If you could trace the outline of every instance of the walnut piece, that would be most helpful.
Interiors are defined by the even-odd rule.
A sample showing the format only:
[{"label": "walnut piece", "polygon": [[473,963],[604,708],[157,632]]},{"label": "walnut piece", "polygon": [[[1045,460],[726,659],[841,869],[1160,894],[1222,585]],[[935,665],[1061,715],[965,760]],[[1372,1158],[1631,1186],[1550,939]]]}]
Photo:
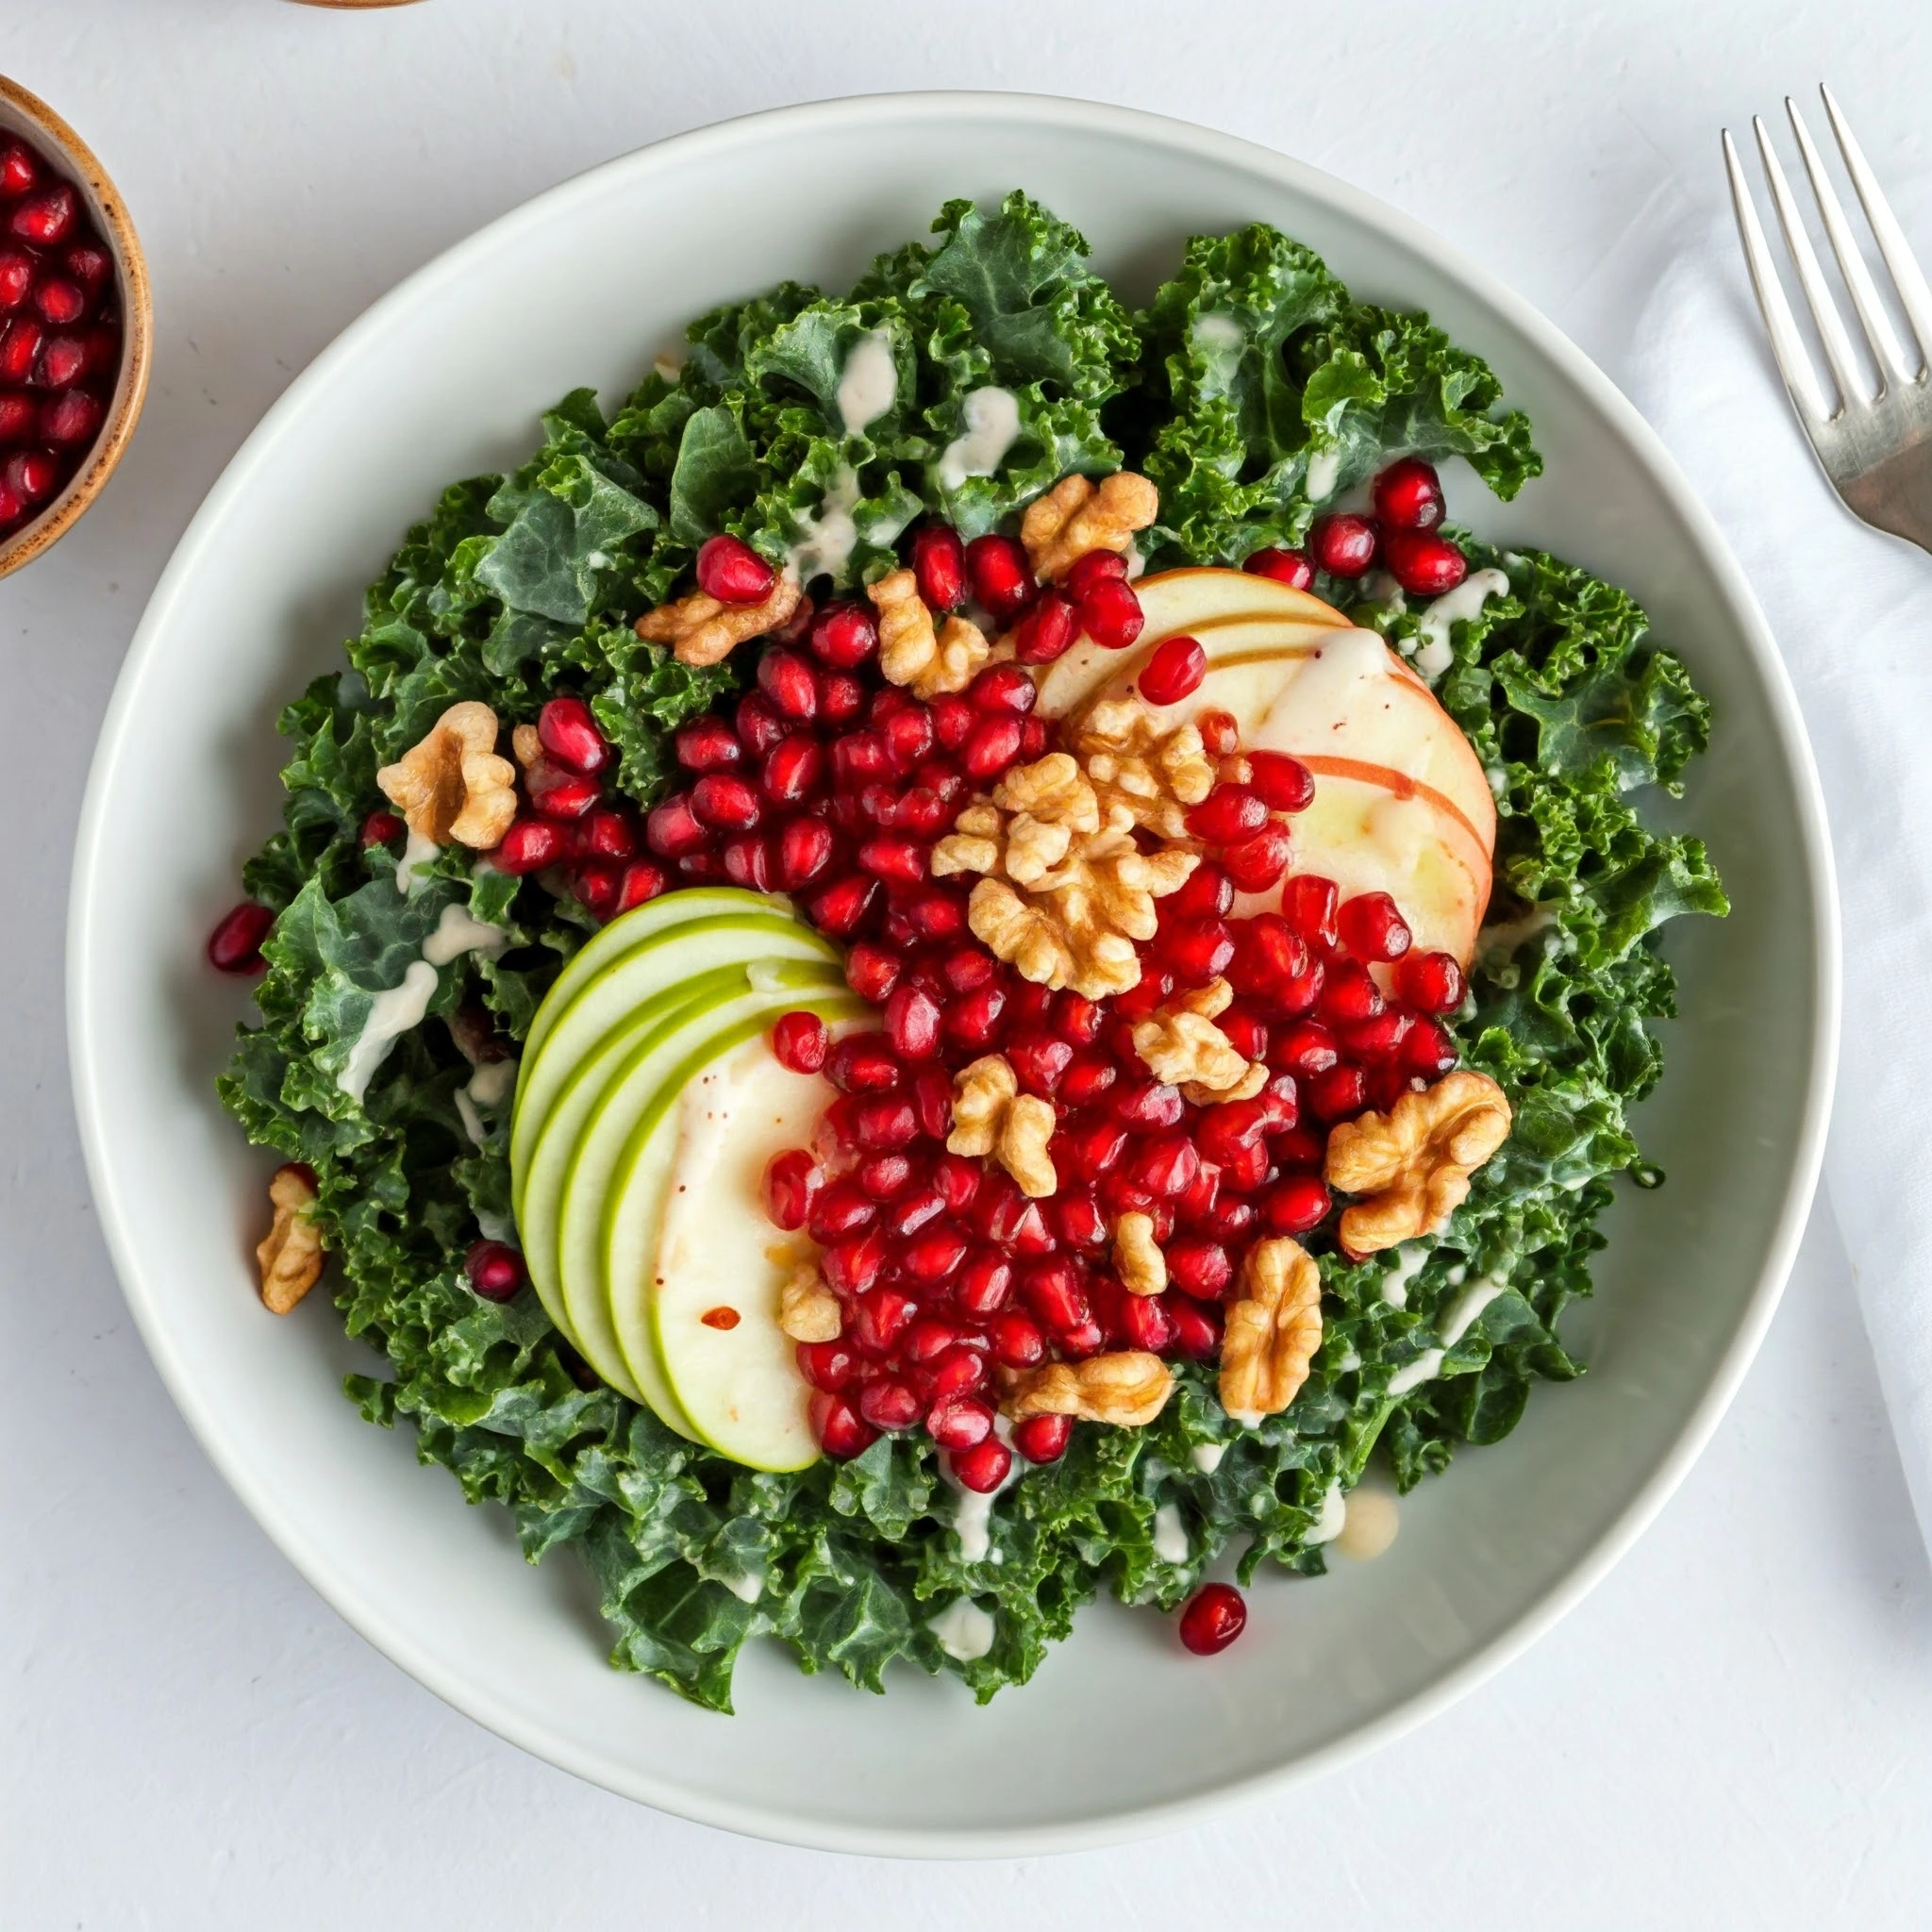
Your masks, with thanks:
[{"label": "walnut piece", "polygon": [[722,660],[739,644],[774,630],[795,613],[803,593],[801,585],[790,574],[780,573],[765,598],[754,605],[727,605],[699,591],[656,609],[638,619],[634,627],[641,640],[670,644],[679,663],[705,667]]},{"label": "walnut piece", "polygon": [[1262,1416],[1286,1410],[1299,1391],[1322,1339],[1319,1273],[1314,1259],[1291,1237],[1275,1237],[1257,1241],[1245,1257],[1239,1284],[1239,1298],[1228,1307],[1218,1386],[1223,1407],[1236,1420],[1252,1427]]},{"label": "walnut piece", "polygon": [[535,725],[525,723],[514,726],[512,732],[512,747],[516,762],[526,771],[544,754],[539,731]]},{"label": "walnut piece", "polygon": [[816,1262],[800,1262],[781,1287],[779,1324],[782,1333],[797,1342],[819,1342],[836,1340],[842,1330],[842,1311],[838,1299],[824,1280]]},{"label": "walnut piece", "polygon": [[949,616],[936,630],[934,617],[919,594],[916,576],[909,569],[897,570],[867,587],[867,593],[878,612],[881,671],[889,682],[908,688],[922,700],[962,691],[991,657],[992,647],[975,624],[959,615]]},{"label": "walnut piece", "polygon": [[377,785],[401,813],[410,831],[440,845],[458,842],[476,850],[491,850],[500,843],[516,814],[515,766],[493,752],[500,726],[493,709],[480,701],[469,700],[453,705],[444,711],[427,735],[401,759],[377,771]]},{"label": "walnut piece", "polygon": [[1157,1356],[1136,1350],[1097,1355],[1078,1363],[1056,1362],[1016,1374],[1001,1407],[1013,1421],[1042,1414],[1058,1414],[1126,1427],[1147,1426],[1159,1415],[1173,1389],[1173,1377],[1165,1363]]},{"label": "walnut piece", "polygon": [[1030,1199],[1046,1198],[1058,1191],[1058,1176],[1048,1150],[1057,1117],[1052,1103],[1035,1096],[1019,1094],[1016,1073],[1003,1056],[991,1055],[972,1062],[956,1075],[952,1130],[946,1143],[949,1152],[976,1158],[991,1155]]},{"label": "walnut piece", "polygon": [[261,1300],[273,1314],[291,1312],[319,1278],[325,1261],[321,1236],[311,1217],[318,1191],[310,1170],[299,1164],[284,1164],[272,1177],[268,1191],[274,1217],[270,1232],[257,1246]]},{"label": "walnut piece", "polygon": [[1387,1114],[1372,1111],[1330,1130],[1324,1173],[1331,1187],[1363,1197],[1343,1210],[1339,1226],[1343,1249],[1357,1258],[1441,1228],[1469,1192],[1469,1176],[1499,1149],[1510,1132],[1512,1118],[1507,1100],[1495,1081],[1480,1072],[1459,1068],[1424,1090],[1404,1094]]},{"label": "walnut piece", "polygon": [[1252,1097],[1267,1080],[1266,1066],[1247,1061],[1212,1020],[1231,1003],[1232,991],[1226,980],[1217,979],[1179,996],[1133,1027],[1132,1039],[1138,1055],[1158,1081],[1180,1087],[1192,1105],[1207,1106],[1224,1100]]},{"label": "walnut piece", "polygon": [[1103,811],[1122,808],[1136,825],[1165,841],[1185,840],[1187,809],[1206,799],[1217,779],[1216,766],[1207,754],[1198,729],[1192,723],[1167,726],[1142,700],[1131,693],[1099,699],[1079,721],[1072,741]]},{"label": "walnut piece", "polygon": [[982,873],[969,899],[969,924],[979,939],[1029,980],[1099,999],[1137,985],[1141,968],[1133,941],[1153,938],[1157,924],[1154,900],[1178,890],[1199,862],[1198,854],[1172,848],[1144,854],[1136,842],[1132,816],[1118,807],[1106,812],[1075,757],[1058,751],[1008,773],[989,801],[979,800],[960,814],[954,832],[934,846],[930,863],[934,876]]},{"label": "walnut piece", "polygon": [[1022,519],[1022,539],[1037,577],[1045,583],[1058,580],[1080,556],[1094,550],[1126,551],[1136,532],[1153,524],[1159,508],[1156,485],[1140,474],[1124,470],[1107,476],[1097,484],[1077,473],[1062,478],[1047,492],[1028,506]]},{"label": "walnut piece", "polygon": [[1168,1272],[1163,1252],[1155,1240],[1153,1217],[1144,1212],[1131,1211],[1122,1214],[1114,1224],[1112,1252],[1116,1271],[1123,1286],[1131,1293],[1148,1296],[1162,1291],[1168,1284]]}]

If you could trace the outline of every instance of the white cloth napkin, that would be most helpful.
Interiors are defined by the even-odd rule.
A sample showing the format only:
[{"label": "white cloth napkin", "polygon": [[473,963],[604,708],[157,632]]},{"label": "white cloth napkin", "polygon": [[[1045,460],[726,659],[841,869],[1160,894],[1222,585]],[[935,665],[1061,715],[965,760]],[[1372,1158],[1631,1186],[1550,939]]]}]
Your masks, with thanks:
[{"label": "white cloth napkin", "polygon": [[[1840,1081],[1825,1160],[1825,1182],[1844,1239],[1922,1532],[1932,1546],[1932,556],[1868,529],[1842,508],[1814,462],[1776,374],[1750,291],[1734,226],[1726,215],[1711,222],[1662,275],[1638,326],[1626,384],[1719,522],[1758,595],[1796,688],[1823,778],[1839,873],[1844,930],[1844,1018]],[[1892,200],[1923,259],[1932,261],[1932,223],[1914,218],[1932,204],[1929,182]]]}]

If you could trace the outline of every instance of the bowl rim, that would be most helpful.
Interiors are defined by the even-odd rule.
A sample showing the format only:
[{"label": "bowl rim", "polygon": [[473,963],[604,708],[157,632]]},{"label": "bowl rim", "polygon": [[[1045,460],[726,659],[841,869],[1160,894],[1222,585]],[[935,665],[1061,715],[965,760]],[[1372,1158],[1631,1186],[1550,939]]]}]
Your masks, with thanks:
[{"label": "bowl rim", "polygon": [[0,108],[11,108],[57,152],[74,173],[115,258],[124,314],[121,359],[107,418],[85,461],[40,515],[0,541],[0,579],[34,560],[66,534],[89,508],[118,464],[133,434],[145,401],[152,358],[152,297],[144,254],[122,195],[91,148],[58,112],[22,85],[0,73]]},{"label": "bowl rim", "polygon": [[[225,1480],[308,1582],[368,1641],[444,1701],[512,1743],[591,1783],[683,1818],[784,1843],[863,1855],[939,1858],[1019,1857],[1092,1848],[1182,1828],[1345,1766],[1434,1717],[1536,1641],[1606,1574],[1662,1507],[1710,1437],[1762,1341],[1796,1255],[1820,1172],[1840,1034],[1840,939],[1837,891],[1822,790],[1790,681],[1742,571],[1661,440],[1609,378],[1531,304],[1417,221],[1319,169],[1246,140],[1144,110],[1055,95],[992,91],[908,91],[841,97],[762,110],[668,137],[585,170],[501,215],[420,267],[347,325],[271,406],[208,494],[158,583],[128,653],[100,733],[77,835],[68,931],[67,1000],[75,1106],[94,1199],[124,1294],[171,1395]],[[1495,310],[1534,345],[1621,436],[1688,535],[1739,628],[1792,776],[1800,860],[1811,888],[1810,969],[1817,995],[1814,1024],[1801,1058],[1805,1089],[1790,1169],[1756,1286],[1698,1400],[1649,1475],[1591,1547],[1515,1621],[1427,1687],[1380,1716],[1283,1764],[1210,1782],[1188,1795],[1066,1823],[995,1828],[879,1827],[688,1792],[671,1778],[618,1766],[454,1671],[391,1622],[381,1604],[341,1578],[225,1442],[220,1414],[197,1395],[188,1361],[175,1352],[144,1281],[142,1256],[103,1154],[108,1075],[88,1037],[85,962],[103,924],[94,905],[105,865],[108,779],[120,745],[135,728],[148,670],[174,603],[194,575],[219,524],[292,423],[395,317],[467,271],[472,258],[548,220],[558,204],[611,169],[643,170],[843,125],[894,125],[914,117],[927,139],[936,124],[991,112],[1148,143],[1248,172],[1312,199],[1421,258]]]}]

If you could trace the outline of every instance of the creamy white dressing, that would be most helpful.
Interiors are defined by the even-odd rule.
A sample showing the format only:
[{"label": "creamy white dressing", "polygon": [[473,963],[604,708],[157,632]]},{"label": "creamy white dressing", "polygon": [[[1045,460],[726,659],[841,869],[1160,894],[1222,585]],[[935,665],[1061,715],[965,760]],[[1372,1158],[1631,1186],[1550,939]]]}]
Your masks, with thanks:
[{"label": "creamy white dressing", "polygon": [[1322,502],[1333,492],[1339,475],[1341,459],[1341,452],[1336,449],[1323,449],[1315,451],[1309,458],[1307,472],[1307,491],[1311,502]]},{"label": "creamy white dressing", "polygon": [[505,1241],[510,1241],[514,1234],[513,1223],[508,1217],[495,1214],[488,1210],[477,1209],[475,1217],[479,1231],[486,1240]]},{"label": "creamy white dressing", "polygon": [[477,1105],[488,1108],[499,1107],[513,1092],[519,1067],[519,1061],[511,1057],[476,1066],[467,1086],[467,1092]]},{"label": "creamy white dressing", "polygon": [[1486,777],[1493,795],[1500,799],[1507,787],[1508,779],[1507,768],[1500,766],[1485,767]]},{"label": "creamy white dressing", "polygon": [[1152,1534],[1152,1547],[1155,1555],[1163,1562],[1176,1566],[1183,1565],[1190,1559],[1191,1548],[1177,1506],[1172,1503],[1158,1505],[1156,1512]]},{"label": "creamy white dressing", "polygon": [[1445,1357],[1445,1349],[1435,1347],[1424,1351],[1416,1359],[1395,1372],[1389,1381],[1387,1391],[1391,1397],[1404,1394],[1434,1378],[1439,1374]]},{"label": "creamy white dressing", "polygon": [[849,465],[841,465],[816,516],[805,519],[802,536],[791,545],[788,558],[788,573],[806,584],[818,575],[841,573],[857,544],[858,532],[852,513],[860,500],[858,475]]},{"label": "creamy white dressing", "polygon": [[445,966],[467,952],[479,951],[493,955],[502,951],[508,941],[506,928],[475,919],[462,904],[453,904],[443,908],[437,926],[424,941],[423,958],[434,967]]},{"label": "creamy white dressing", "polygon": [[1445,1348],[1452,1348],[1460,1341],[1491,1301],[1507,1291],[1507,1281],[1493,1275],[1484,1275],[1469,1285],[1444,1313],[1439,1330]]},{"label": "creamy white dressing", "polygon": [[399,986],[375,994],[363,1026],[338,1078],[339,1088],[359,1103],[363,1100],[370,1080],[393,1041],[421,1024],[438,986],[437,969],[424,958],[410,962]]},{"label": "creamy white dressing", "polygon": [[940,459],[937,473],[940,489],[947,494],[958,491],[969,476],[991,476],[1020,434],[1019,402],[1008,390],[986,385],[967,392],[961,407],[966,432],[947,445]]},{"label": "creamy white dressing", "polygon": [[1267,749],[1285,734],[1290,741],[1305,744],[1324,730],[1335,727],[1349,715],[1358,688],[1389,673],[1391,662],[1387,646],[1376,632],[1354,627],[1333,631],[1285,685],[1255,735],[1255,746]]},{"label": "creamy white dressing", "polygon": [[[954,1530],[959,1541],[962,1559],[971,1563],[986,1560],[991,1550],[991,1524],[992,1507],[997,1495],[1020,1476],[1020,1458],[1015,1455],[1006,1478],[992,1491],[977,1491],[959,1483],[942,1464],[942,1477],[955,1491]],[[1011,1424],[1005,1416],[998,1416],[994,1422],[994,1434],[1011,1449]]]},{"label": "creamy white dressing", "polygon": [[466,1089],[458,1089],[452,1097],[466,1136],[475,1147],[481,1148],[487,1143],[487,1128],[474,1101]]},{"label": "creamy white dressing", "polygon": [[892,407],[897,392],[897,372],[889,330],[874,329],[862,336],[846,356],[836,393],[836,404],[846,436],[858,436]]},{"label": "creamy white dressing", "polygon": [[1231,1420],[1242,1427],[1252,1429],[1257,1427],[1265,1418],[1266,1411],[1238,1409],[1229,1408],[1227,1412]]},{"label": "creamy white dressing", "polygon": [[1359,1487],[1347,1497],[1346,1519],[1340,1535],[1335,1540],[1335,1547],[1341,1554],[1357,1561],[1371,1561],[1386,1552],[1395,1540],[1399,1527],[1399,1511],[1395,1496],[1379,1488]]},{"label": "creamy white dressing", "polygon": [[747,1572],[734,1578],[726,1580],[725,1587],[741,1601],[749,1604],[757,1602],[762,1593],[766,1578],[762,1573]]},{"label": "creamy white dressing", "polygon": [[415,889],[441,853],[441,845],[411,829],[408,834],[404,852],[396,866],[395,882],[398,892],[406,895]]},{"label": "creamy white dressing", "polygon": [[[1382,607],[1395,614],[1405,613],[1407,608],[1406,594],[1394,577],[1386,571],[1378,569],[1371,573],[1363,581],[1362,591],[1364,599]],[[1406,655],[1412,654],[1415,648],[1415,639],[1404,638],[1397,647]]]},{"label": "creamy white dressing", "polygon": [[1430,1251],[1418,1242],[1403,1243],[1395,1250],[1391,1265],[1383,1276],[1380,1291],[1385,1304],[1400,1308],[1407,1306],[1409,1284],[1425,1264]]},{"label": "creamy white dressing", "polygon": [[1517,919],[1494,923],[1481,927],[1477,939],[1478,958],[1485,963],[1509,958],[1527,941],[1544,930],[1554,922],[1557,908],[1550,905],[1533,906]]},{"label": "creamy white dressing", "polygon": [[1346,1519],[1347,1500],[1340,1484],[1331,1484],[1324,1493],[1317,1520],[1305,1540],[1311,1544],[1323,1544],[1334,1541],[1343,1530]]},{"label": "creamy white dressing", "polygon": [[1204,1474],[1211,1474],[1217,1471],[1224,1456],[1226,1445],[1219,1442],[1193,1445],[1191,1454],[1191,1459],[1195,1470]]},{"label": "creamy white dressing", "polygon": [[1362,1359],[1357,1349],[1349,1348],[1336,1364],[1338,1373],[1355,1373],[1362,1367]]},{"label": "creamy white dressing", "polygon": [[941,1647],[948,1656],[958,1661],[974,1661],[986,1656],[991,1648],[995,1633],[994,1619],[970,1598],[962,1596],[957,1599],[943,1611],[930,1621],[929,1626]]},{"label": "creamy white dressing", "polygon": [[1194,322],[1191,333],[1195,343],[1207,349],[1238,351],[1245,347],[1247,338],[1246,331],[1236,318],[1222,312],[1210,312],[1201,316]]},{"label": "creamy white dressing", "polygon": [[1511,585],[1504,572],[1492,568],[1473,572],[1459,586],[1432,601],[1418,616],[1419,647],[1414,661],[1417,669],[1424,676],[1434,679],[1447,671],[1453,661],[1452,625],[1476,618],[1491,596],[1507,595]]},{"label": "creamy white dressing", "polygon": [[666,382],[676,382],[681,373],[682,358],[676,355],[666,353],[659,353],[653,358],[653,372]]}]

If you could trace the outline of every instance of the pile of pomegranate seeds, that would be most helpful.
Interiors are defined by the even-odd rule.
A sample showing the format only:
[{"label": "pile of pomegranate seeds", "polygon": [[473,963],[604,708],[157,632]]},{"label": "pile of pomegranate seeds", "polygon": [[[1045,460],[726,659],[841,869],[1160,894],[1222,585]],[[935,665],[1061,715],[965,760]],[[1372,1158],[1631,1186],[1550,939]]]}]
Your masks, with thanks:
[{"label": "pile of pomegranate seeds", "polygon": [[76,472],[100,431],[118,373],[121,346],[119,300],[112,257],[91,223],[80,192],[44,156],[17,136],[0,135],[0,540],[33,519]]},{"label": "pile of pomegranate seeds", "polygon": [[1309,563],[1335,578],[1356,580],[1379,564],[1407,595],[1433,597],[1456,589],[1467,576],[1468,565],[1461,549],[1437,531],[1446,508],[1440,478],[1432,464],[1413,457],[1401,458],[1379,473],[1372,485],[1373,515],[1335,511],[1317,518],[1309,532],[1307,557],[1294,551],[1264,550],[1254,553],[1242,567],[1305,588],[1311,579]]}]

